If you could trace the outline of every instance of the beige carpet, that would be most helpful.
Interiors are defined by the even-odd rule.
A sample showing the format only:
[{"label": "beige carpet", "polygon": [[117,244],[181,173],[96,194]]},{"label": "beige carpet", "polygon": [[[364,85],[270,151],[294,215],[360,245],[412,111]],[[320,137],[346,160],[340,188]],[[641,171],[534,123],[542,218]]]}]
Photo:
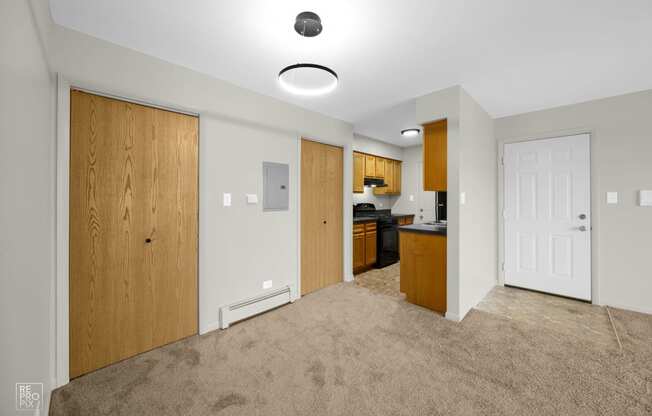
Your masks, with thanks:
[{"label": "beige carpet", "polygon": [[305,297],[295,303],[222,330],[195,337],[141,355],[77,379],[53,393],[51,411],[53,415],[384,415],[652,415],[652,316],[616,310],[611,310],[625,349],[620,351],[604,308],[512,289],[498,288],[460,324],[452,323],[425,309],[406,303],[400,298],[378,294],[354,284],[339,284]]}]

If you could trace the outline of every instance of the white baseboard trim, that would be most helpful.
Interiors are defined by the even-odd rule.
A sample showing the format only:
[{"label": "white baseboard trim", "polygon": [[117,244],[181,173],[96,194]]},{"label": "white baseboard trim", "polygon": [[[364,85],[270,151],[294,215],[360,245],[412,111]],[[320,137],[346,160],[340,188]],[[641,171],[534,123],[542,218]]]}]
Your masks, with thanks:
[{"label": "white baseboard trim", "polygon": [[446,312],[445,315],[445,319],[450,320],[455,322],[459,322],[463,319],[460,319],[459,315],[454,313],[448,312]]},{"label": "white baseboard trim", "polygon": [[620,304],[616,303],[606,302],[599,305],[602,306],[607,306],[611,308],[621,309],[634,312],[652,315],[652,308],[646,308],[634,307],[627,305]]},{"label": "white baseboard trim", "polygon": [[255,297],[244,300],[220,307],[219,312],[220,319],[219,324],[219,328],[224,329],[228,328],[230,324],[250,317],[256,315],[285,304],[294,302],[297,296],[295,285],[289,285],[279,289],[267,291]]},{"label": "white baseboard trim", "polygon": [[199,335],[203,335],[209,332],[220,329],[220,322],[218,321],[214,321],[200,327],[199,331]]}]

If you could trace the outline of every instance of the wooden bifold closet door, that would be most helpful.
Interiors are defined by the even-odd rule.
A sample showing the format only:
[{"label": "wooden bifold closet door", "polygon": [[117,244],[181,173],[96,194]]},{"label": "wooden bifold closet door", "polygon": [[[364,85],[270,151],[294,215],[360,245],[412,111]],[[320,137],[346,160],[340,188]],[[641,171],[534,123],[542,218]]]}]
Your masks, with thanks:
[{"label": "wooden bifold closet door", "polygon": [[306,294],[330,285],[341,282],[343,278],[343,236],[342,232],[343,222],[342,214],[343,204],[343,148],[323,144],[303,139],[301,146],[301,293]]},{"label": "wooden bifold closet door", "polygon": [[197,333],[198,118],[190,116],[73,90],[71,94],[70,165],[70,279],[69,283],[70,377],[75,377],[145,351]]}]

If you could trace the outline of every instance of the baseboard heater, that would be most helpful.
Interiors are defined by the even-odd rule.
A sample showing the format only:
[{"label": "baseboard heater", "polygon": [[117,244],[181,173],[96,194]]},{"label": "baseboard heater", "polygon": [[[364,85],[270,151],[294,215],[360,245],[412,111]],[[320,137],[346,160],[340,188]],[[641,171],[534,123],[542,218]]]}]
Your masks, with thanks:
[{"label": "baseboard heater", "polygon": [[231,324],[288,303],[294,302],[296,298],[296,290],[291,284],[282,288],[266,292],[258,296],[221,307],[219,308],[220,322],[220,329],[227,329]]}]

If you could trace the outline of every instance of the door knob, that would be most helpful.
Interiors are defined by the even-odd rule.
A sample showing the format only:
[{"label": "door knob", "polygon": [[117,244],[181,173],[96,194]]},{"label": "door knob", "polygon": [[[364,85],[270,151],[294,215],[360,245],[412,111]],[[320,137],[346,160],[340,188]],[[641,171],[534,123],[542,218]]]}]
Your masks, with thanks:
[{"label": "door knob", "polygon": [[146,238],[145,241],[145,243],[151,243],[152,239],[150,238]]},{"label": "door knob", "polygon": [[580,220],[585,220],[587,216],[585,215],[587,214],[580,214],[579,217]]},{"label": "door knob", "polygon": [[579,231],[584,232],[588,231],[587,230],[587,227],[583,225],[578,227]]},{"label": "door knob", "polygon": [[323,224],[326,224],[328,222],[325,220],[324,219]]}]

